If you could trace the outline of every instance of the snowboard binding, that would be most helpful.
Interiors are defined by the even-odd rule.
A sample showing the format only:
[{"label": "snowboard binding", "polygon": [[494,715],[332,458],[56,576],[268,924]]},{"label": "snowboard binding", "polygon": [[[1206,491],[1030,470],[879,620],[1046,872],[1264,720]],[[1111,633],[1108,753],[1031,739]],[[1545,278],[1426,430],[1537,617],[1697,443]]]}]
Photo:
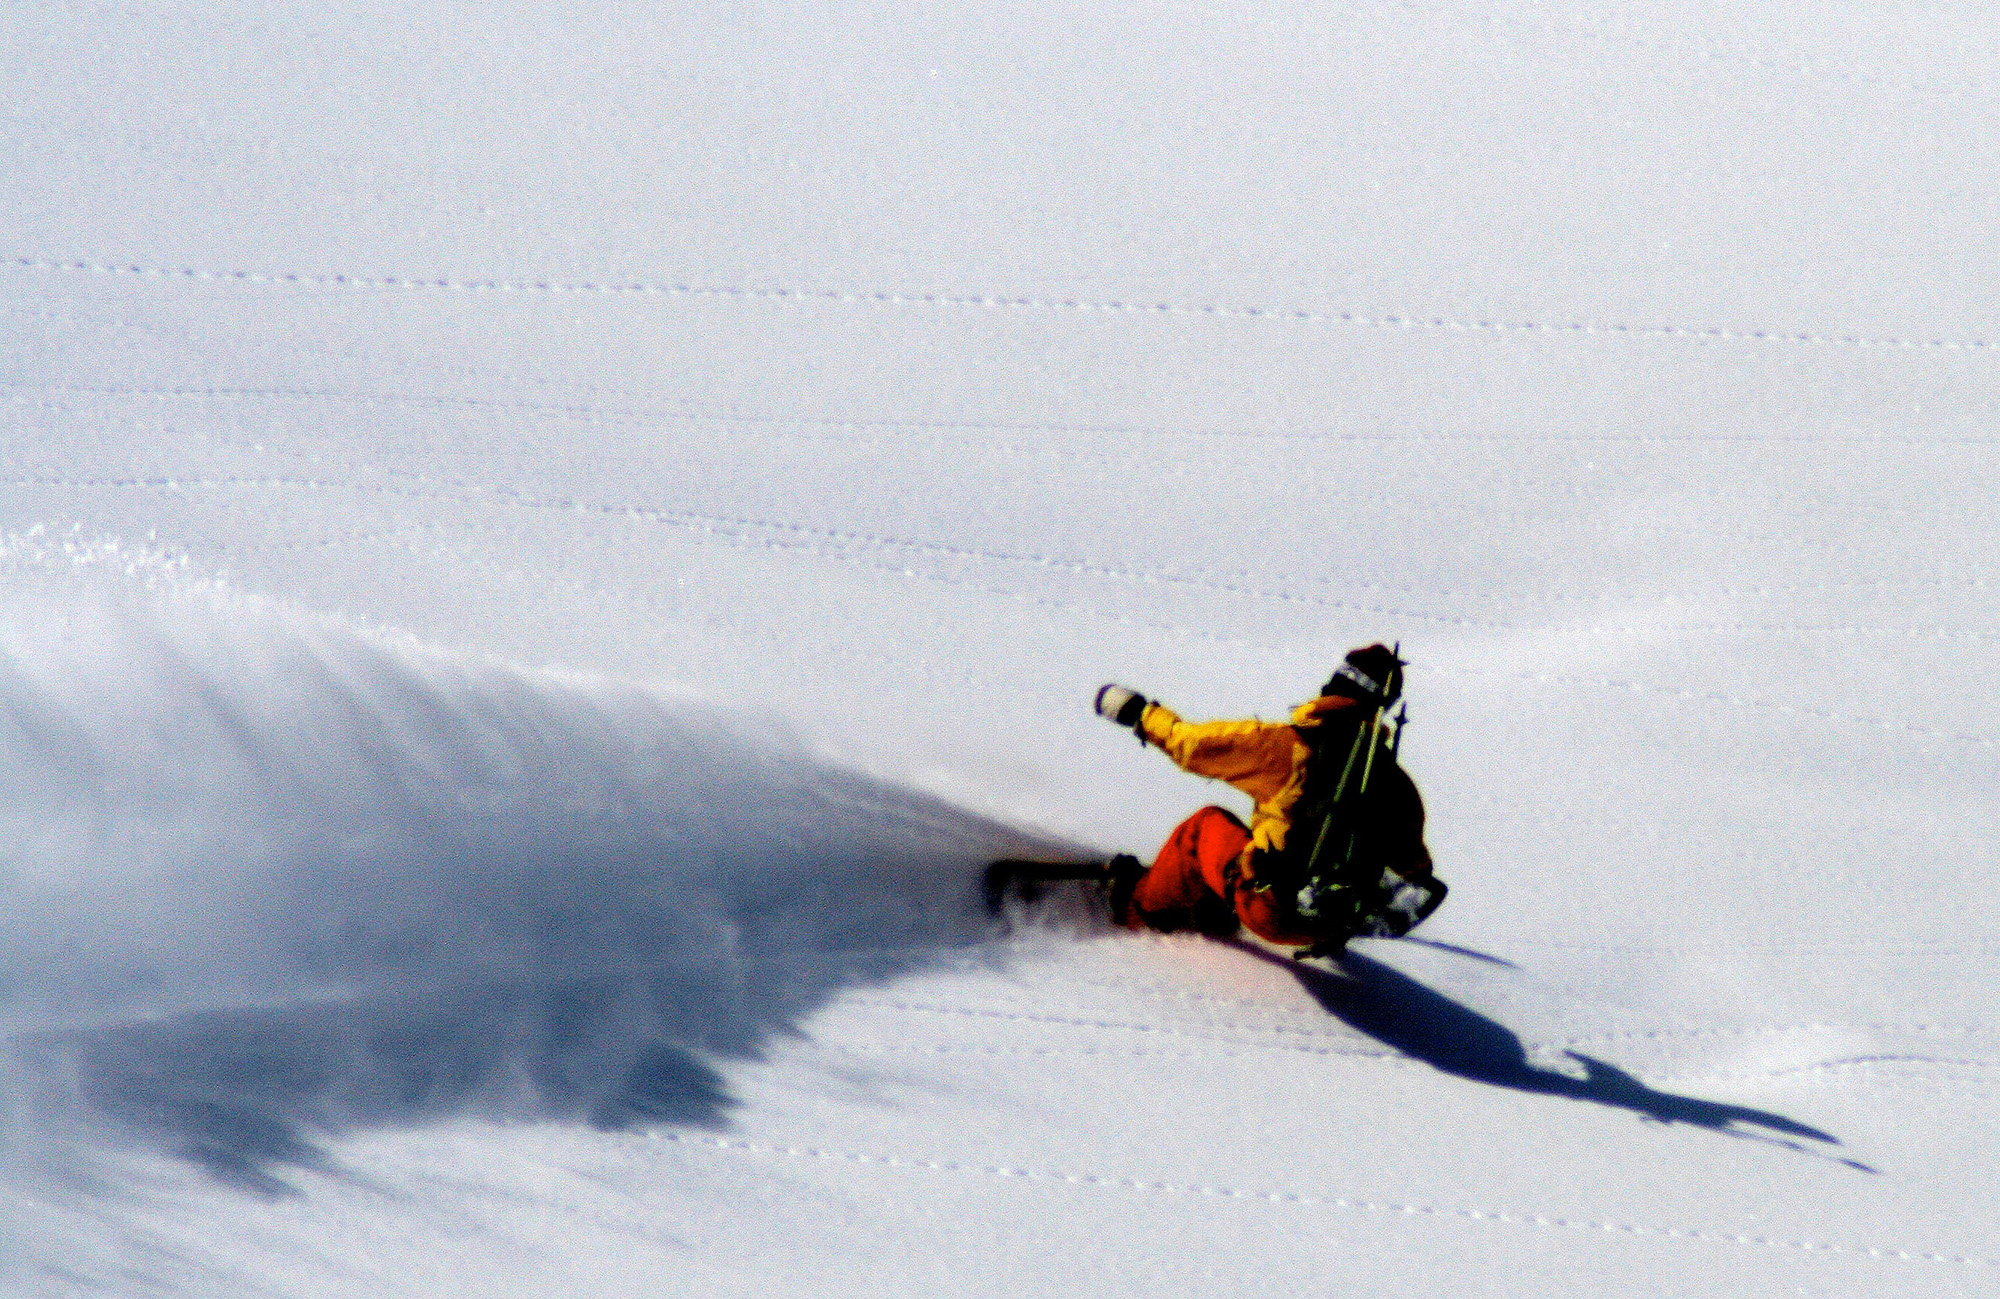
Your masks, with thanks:
[{"label": "snowboard binding", "polygon": [[1399,938],[1408,934],[1441,906],[1449,891],[1445,882],[1434,877],[1421,882],[1411,881],[1392,869],[1384,868],[1376,881],[1368,884],[1319,884],[1316,880],[1300,889],[1295,907],[1302,920],[1329,927],[1328,936],[1293,953],[1295,960],[1337,954],[1354,937]]}]

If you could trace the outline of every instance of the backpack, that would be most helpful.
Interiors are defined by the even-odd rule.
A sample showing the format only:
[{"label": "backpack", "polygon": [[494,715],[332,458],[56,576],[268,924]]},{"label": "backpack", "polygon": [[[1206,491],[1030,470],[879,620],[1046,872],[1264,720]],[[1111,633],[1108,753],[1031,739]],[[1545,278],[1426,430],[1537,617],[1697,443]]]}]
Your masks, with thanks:
[{"label": "backpack", "polygon": [[1397,762],[1407,707],[1391,720],[1379,708],[1352,729],[1306,737],[1312,751],[1301,796],[1293,806],[1286,850],[1258,871],[1303,932],[1325,935],[1300,956],[1336,951],[1354,936],[1401,937],[1434,912],[1446,897],[1447,886],[1433,876],[1418,883],[1395,869],[1406,860],[1407,842],[1397,842],[1417,791]]}]

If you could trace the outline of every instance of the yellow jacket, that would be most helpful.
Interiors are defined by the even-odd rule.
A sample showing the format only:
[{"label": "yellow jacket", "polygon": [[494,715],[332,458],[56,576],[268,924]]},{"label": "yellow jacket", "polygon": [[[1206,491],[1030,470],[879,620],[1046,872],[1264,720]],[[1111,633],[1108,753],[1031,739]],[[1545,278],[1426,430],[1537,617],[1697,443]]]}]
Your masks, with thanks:
[{"label": "yellow jacket", "polygon": [[[1223,780],[1251,797],[1255,805],[1249,825],[1252,838],[1239,861],[1245,881],[1255,879],[1254,864],[1260,854],[1283,852],[1291,825],[1291,812],[1303,792],[1311,750],[1301,735],[1302,728],[1371,722],[1373,708],[1349,697],[1325,696],[1296,707],[1288,724],[1249,720],[1188,723],[1162,704],[1150,703],[1141,716],[1139,730],[1145,740],[1161,749],[1177,766],[1193,774]],[[1413,785],[1408,787],[1409,801],[1414,802],[1413,847],[1405,850],[1428,874],[1429,856],[1422,846],[1422,810]],[[1398,770],[1399,784],[1409,785]]]}]

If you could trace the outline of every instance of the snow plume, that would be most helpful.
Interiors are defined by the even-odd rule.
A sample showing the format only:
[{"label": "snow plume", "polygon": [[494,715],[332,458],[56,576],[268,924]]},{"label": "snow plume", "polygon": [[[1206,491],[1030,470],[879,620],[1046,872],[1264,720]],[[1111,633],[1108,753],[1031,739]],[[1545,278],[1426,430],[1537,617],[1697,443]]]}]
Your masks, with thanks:
[{"label": "snow plume", "polygon": [[569,1117],[601,1125],[721,1122],[729,1102],[715,1062],[748,1056],[842,986],[889,977],[984,936],[973,880],[981,860],[1029,846],[1018,836],[933,800],[834,768],[794,743],[653,692],[475,664],[216,596],[149,596],[141,608],[23,593],[18,583],[0,608],[0,1068],[16,1164],[69,1138],[120,1136],[186,1155],[225,1177],[276,1189],[283,1165],[321,1162],[320,1135],[457,1113]]}]

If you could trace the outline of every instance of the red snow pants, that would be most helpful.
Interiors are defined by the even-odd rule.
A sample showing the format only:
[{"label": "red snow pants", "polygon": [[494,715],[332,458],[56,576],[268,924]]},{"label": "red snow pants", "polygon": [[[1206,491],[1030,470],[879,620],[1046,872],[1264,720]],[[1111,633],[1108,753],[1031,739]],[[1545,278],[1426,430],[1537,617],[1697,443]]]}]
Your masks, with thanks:
[{"label": "red snow pants", "polygon": [[1241,924],[1260,937],[1277,944],[1310,944],[1316,937],[1288,931],[1280,924],[1276,904],[1270,894],[1236,886],[1236,865],[1251,836],[1241,821],[1226,809],[1208,805],[1187,818],[1168,836],[1151,868],[1138,880],[1124,922],[1128,927],[1171,932],[1187,928],[1213,936],[1228,936]]}]

